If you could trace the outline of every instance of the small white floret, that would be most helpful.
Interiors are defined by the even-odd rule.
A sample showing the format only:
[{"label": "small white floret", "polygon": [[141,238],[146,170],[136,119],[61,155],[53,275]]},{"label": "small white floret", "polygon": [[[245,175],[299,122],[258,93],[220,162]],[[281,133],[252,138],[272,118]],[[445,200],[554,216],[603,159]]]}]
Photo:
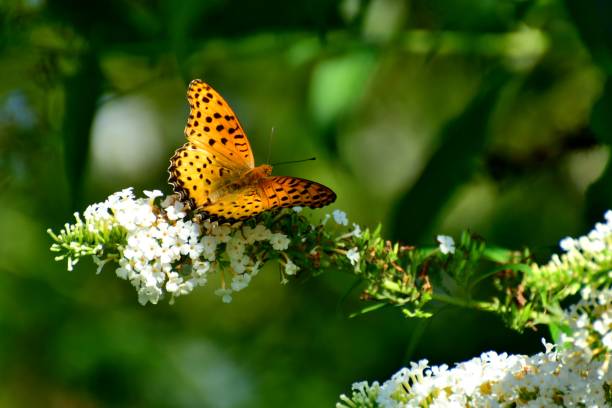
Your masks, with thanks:
[{"label": "small white floret", "polygon": [[442,253],[445,254],[454,254],[455,250],[455,244],[454,240],[451,236],[443,235],[438,235],[436,239],[439,244],[439,248]]}]

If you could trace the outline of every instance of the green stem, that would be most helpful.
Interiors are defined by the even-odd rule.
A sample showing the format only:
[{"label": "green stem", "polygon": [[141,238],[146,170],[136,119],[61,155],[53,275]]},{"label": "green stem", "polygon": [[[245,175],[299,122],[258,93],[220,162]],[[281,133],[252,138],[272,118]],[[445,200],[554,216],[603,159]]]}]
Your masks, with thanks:
[{"label": "green stem", "polygon": [[529,273],[531,270],[528,264],[524,264],[519,263],[517,264],[506,264],[494,269],[491,271],[482,275],[470,283],[468,290],[470,293],[474,287],[484,280],[501,272],[507,270],[514,270],[525,273]]},{"label": "green stem", "polygon": [[475,309],[490,312],[495,312],[499,310],[498,306],[492,303],[479,301],[475,301],[467,299],[463,299],[443,294],[437,293],[432,294],[432,299],[437,301],[442,302],[460,307],[467,308]]}]

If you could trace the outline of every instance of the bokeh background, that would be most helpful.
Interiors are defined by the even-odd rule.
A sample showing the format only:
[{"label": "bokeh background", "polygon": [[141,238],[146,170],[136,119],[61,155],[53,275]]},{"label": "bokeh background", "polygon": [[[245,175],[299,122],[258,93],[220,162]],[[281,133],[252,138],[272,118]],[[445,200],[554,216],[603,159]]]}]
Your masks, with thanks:
[{"label": "bokeh background", "polygon": [[[170,190],[166,182],[168,159],[184,139],[182,131],[187,116],[186,87],[191,78],[201,78],[212,84],[233,106],[249,136],[258,163],[288,160],[317,156],[317,161],[280,167],[276,172],[315,179],[335,189],[339,198],[333,207],[347,211],[350,220],[369,227],[382,223],[385,236],[418,245],[433,245],[435,233],[456,234],[466,227],[496,244],[514,248],[531,247],[537,259],[547,259],[563,236],[582,233],[610,207],[612,192],[609,142],[612,138],[612,3],[604,0],[410,0],[274,1],[118,0],[85,2],[73,0],[0,0],[0,406],[101,407],[105,406],[162,407],[328,407],[357,380],[383,380],[411,360],[426,358],[433,363],[453,363],[489,350],[530,353],[540,350],[547,329],[520,334],[509,331],[493,316],[447,307],[427,321],[410,321],[391,308],[350,319],[348,315],[362,306],[354,292],[345,297],[355,280],[329,271],[316,278],[281,286],[273,264],[227,306],[206,287],[178,300],[175,305],[140,306],[130,283],[116,279],[111,267],[96,277],[93,264],[84,261],[71,273],[52,259],[46,228],[59,229],[76,212],[122,188]],[[310,213],[316,219],[331,209]]]}]

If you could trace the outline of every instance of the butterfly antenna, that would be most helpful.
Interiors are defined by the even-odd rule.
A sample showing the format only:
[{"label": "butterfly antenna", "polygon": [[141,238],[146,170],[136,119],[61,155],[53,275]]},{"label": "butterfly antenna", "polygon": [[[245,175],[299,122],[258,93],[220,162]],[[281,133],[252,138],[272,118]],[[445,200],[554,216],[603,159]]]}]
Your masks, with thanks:
[{"label": "butterfly antenna", "polygon": [[272,127],[271,130],[269,138],[268,155],[266,162],[267,163],[271,162],[270,161],[271,155],[271,150],[272,140],[275,129],[276,128]]},{"label": "butterfly antenna", "polygon": [[297,163],[308,161],[311,161],[316,160],[316,157],[312,157],[310,158],[297,160],[280,162],[272,164],[270,165],[275,166],[288,164]]}]

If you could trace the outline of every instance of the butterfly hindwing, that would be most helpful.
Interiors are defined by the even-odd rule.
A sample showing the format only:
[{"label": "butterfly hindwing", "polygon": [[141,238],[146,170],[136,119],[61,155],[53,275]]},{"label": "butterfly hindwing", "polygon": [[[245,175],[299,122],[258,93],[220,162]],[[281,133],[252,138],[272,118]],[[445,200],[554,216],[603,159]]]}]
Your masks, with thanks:
[{"label": "butterfly hindwing", "polygon": [[240,168],[246,171],[254,167],[254,159],[248,139],[234,112],[222,96],[209,85],[196,78],[190,83],[187,95],[188,102],[190,106],[190,112],[185,131],[188,140],[199,147],[215,152],[226,160],[234,164],[236,168]]},{"label": "butterfly hindwing", "polygon": [[299,206],[318,208],[329,204],[335,201],[336,195],[332,190],[321,184],[308,180],[294,177],[282,176],[263,177],[256,185],[245,186],[238,190],[221,197],[210,205],[206,205],[201,208],[211,219],[228,222],[240,221],[257,215],[268,210]]},{"label": "butterfly hindwing", "polygon": [[316,182],[300,178],[287,176],[272,176],[266,178],[261,182],[260,187],[263,190],[262,199],[268,208],[287,207],[301,206],[313,208],[319,208],[335,202],[336,195],[332,190],[325,186]]},{"label": "butterfly hindwing", "polygon": [[223,196],[212,204],[203,207],[202,210],[211,220],[216,220],[224,222],[233,222],[243,220],[257,215],[269,209],[263,200],[257,188],[253,186],[245,186],[240,189],[229,194]]}]

